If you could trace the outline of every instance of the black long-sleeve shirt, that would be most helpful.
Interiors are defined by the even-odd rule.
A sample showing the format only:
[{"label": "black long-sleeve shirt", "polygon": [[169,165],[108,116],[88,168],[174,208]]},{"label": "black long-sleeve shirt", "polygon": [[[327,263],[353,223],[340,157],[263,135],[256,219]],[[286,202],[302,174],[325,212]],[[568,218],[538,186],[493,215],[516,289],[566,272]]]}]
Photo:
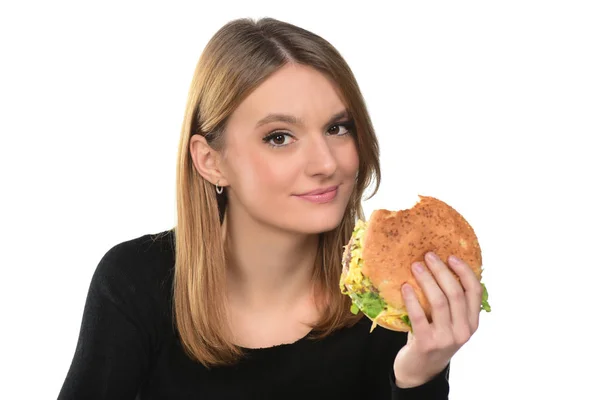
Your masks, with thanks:
[{"label": "black long-sleeve shirt", "polygon": [[353,399],[447,399],[449,390],[448,378],[449,366],[431,381],[418,387],[403,390],[395,386],[393,372],[393,361],[399,349],[406,343],[407,335],[378,327],[370,334],[370,321],[364,318],[353,327],[343,329],[322,340],[303,338],[292,344],[285,344],[263,349],[250,349],[247,357],[234,366],[208,369],[187,357],[176,334],[171,307],[174,263],[174,233],[169,231],[158,234],[149,234],[117,244],[102,257],[93,275],[86,302],[78,341],[73,360],[59,395],[59,400],[76,399],[146,400],[163,399]]}]

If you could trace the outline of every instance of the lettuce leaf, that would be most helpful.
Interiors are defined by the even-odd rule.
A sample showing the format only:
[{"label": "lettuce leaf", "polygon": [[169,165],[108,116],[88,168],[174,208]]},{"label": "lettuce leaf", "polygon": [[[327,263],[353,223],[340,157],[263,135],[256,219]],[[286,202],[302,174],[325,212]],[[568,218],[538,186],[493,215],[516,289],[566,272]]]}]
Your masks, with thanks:
[{"label": "lettuce leaf", "polygon": [[401,320],[412,329],[412,327],[409,316],[406,314],[400,317]]},{"label": "lettuce leaf", "polygon": [[489,303],[488,300],[489,295],[486,287],[482,282],[481,284],[483,288],[482,300],[481,309],[479,310],[484,310],[487,312],[491,312],[491,308]]},{"label": "lettuce leaf", "polygon": [[359,301],[357,305],[368,317],[373,318],[377,317],[385,308],[386,304],[380,296],[372,291],[369,291],[364,293],[356,293]]}]

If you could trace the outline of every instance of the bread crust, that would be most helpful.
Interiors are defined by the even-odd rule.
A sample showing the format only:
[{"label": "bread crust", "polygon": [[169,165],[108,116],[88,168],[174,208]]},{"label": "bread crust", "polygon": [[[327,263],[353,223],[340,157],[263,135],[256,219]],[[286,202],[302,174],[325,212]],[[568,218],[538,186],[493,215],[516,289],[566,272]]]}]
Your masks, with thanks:
[{"label": "bread crust", "polygon": [[[388,304],[397,309],[405,309],[400,287],[406,282],[414,288],[420,303],[429,319],[431,319],[431,306],[412,273],[411,264],[417,261],[424,262],[424,255],[429,251],[433,251],[446,263],[450,255],[457,256],[466,262],[481,281],[482,254],[477,237],[473,229],[462,215],[449,205],[433,197],[419,195],[420,201],[409,209],[397,211],[375,210],[369,219],[365,233],[362,257],[364,261],[362,273],[368,277]],[[394,330],[409,330],[400,320],[397,329],[384,325],[378,321],[379,325]]]}]

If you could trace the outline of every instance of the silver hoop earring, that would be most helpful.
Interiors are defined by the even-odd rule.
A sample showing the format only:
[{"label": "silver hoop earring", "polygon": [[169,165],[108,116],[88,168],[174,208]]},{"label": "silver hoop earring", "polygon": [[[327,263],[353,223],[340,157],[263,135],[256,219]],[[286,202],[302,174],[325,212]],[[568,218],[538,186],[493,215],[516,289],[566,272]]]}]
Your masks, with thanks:
[{"label": "silver hoop earring", "polygon": [[214,186],[216,186],[216,190],[217,194],[222,194],[223,192],[223,187],[221,186],[219,186],[219,180],[216,185]]}]

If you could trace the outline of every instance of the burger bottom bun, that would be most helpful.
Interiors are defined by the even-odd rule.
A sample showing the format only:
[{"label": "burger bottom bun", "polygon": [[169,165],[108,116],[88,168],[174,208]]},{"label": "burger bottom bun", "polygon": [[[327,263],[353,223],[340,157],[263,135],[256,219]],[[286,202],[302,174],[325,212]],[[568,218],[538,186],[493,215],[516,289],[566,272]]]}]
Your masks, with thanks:
[{"label": "burger bottom bun", "polygon": [[[392,323],[388,323],[383,321],[377,321],[376,323],[380,326],[389,330],[401,332],[408,332],[411,330],[409,326],[405,324],[403,320],[399,318],[393,318]],[[371,321],[374,321],[374,319],[367,316]]]}]

